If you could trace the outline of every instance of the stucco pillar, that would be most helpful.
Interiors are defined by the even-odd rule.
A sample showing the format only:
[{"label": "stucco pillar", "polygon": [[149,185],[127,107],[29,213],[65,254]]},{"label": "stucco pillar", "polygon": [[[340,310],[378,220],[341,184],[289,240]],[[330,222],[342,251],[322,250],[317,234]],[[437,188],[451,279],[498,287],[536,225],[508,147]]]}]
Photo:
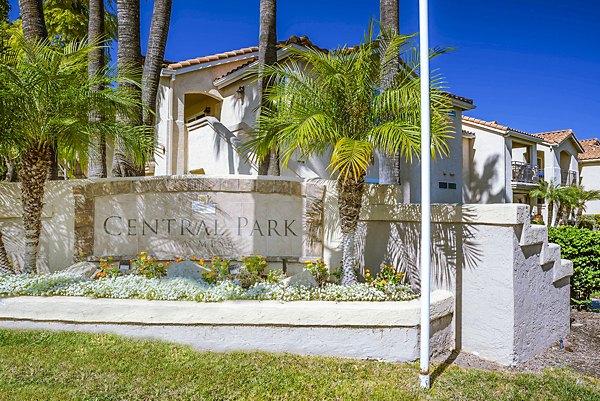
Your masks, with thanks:
[{"label": "stucco pillar", "polygon": [[504,198],[504,202],[509,203],[513,203],[512,178],[512,140],[508,137],[504,139],[504,167],[505,165],[504,174],[505,183]]},{"label": "stucco pillar", "polygon": [[185,174],[187,147],[187,139],[185,129],[185,94],[181,93],[178,93],[176,99],[177,108],[175,114],[176,119],[174,125],[173,145],[173,150],[172,154],[174,158],[172,161],[172,165],[174,169],[173,173],[178,175]]},{"label": "stucco pillar", "polygon": [[529,146],[530,160],[530,164],[533,170],[534,169],[537,167],[537,144],[534,144]]}]

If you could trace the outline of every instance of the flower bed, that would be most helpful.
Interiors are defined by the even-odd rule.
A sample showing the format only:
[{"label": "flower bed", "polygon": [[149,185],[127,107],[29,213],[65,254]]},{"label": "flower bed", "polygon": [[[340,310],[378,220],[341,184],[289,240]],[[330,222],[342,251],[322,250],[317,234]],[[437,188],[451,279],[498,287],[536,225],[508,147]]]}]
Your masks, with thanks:
[{"label": "flower bed", "polygon": [[350,286],[342,286],[330,283],[325,284],[321,287],[313,288],[276,283],[260,282],[245,289],[233,280],[225,280],[215,284],[209,284],[203,281],[184,278],[148,278],[141,275],[130,275],[114,277],[107,277],[94,280],[67,273],[55,273],[41,276],[19,275],[0,275],[0,297],[27,296],[82,296],[98,298],[110,298],[164,300],[182,300],[202,302],[216,302],[228,300],[267,300],[290,301],[312,300],[331,301],[399,301],[417,298],[407,285],[389,285],[385,287],[377,287],[367,283],[360,283]]}]

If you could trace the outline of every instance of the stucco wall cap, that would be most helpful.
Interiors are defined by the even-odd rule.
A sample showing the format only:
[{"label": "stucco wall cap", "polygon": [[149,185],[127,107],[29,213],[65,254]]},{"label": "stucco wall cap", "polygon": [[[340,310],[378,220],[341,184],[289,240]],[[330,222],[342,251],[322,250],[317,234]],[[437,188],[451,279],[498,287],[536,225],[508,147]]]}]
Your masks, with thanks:
[{"label": "stucco wall cap", "polygon": [[[417,327],[420,321],[420,299],[402,302],[352,302],[304,301],[284,303],[273,301],[231,301],[216,303],[202,303],[183,301],[155,301],[131,299],[95,299],[79,297],[16,297],[0,299],[0,319],[11,320],[49,321],[87,323],[170,325],[253,325],[339,327]],[[452,313],[454,302],[452,293],[442,290],[431,293],[431,319],[435,320]]]}]

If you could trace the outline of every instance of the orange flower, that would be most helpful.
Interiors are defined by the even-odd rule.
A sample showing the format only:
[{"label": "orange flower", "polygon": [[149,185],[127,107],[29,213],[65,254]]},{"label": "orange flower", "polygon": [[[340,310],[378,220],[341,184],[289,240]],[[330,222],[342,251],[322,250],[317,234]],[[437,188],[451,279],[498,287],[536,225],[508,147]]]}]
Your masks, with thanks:
[{"label": "orange flower", "polygon": [[106,277],[106,273],[104,271],[100,271],[102,272],[97,273],[95,277],[97,279],[102,277]]}]

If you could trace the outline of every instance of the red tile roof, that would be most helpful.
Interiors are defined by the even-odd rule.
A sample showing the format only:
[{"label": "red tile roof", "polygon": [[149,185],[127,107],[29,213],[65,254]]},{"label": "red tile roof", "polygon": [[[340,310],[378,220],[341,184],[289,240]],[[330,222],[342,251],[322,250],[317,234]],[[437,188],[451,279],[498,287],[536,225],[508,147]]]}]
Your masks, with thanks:
[{"label": "red tile roof", "polygon": [[258,60],[258,57],[253,57],[246,62],[236,67],[230,71],[229,71],[223,75],[215,79],[215,81],[217,81],[226,77],[234,73],[235,72],[240,70],[252,64]]},{"label": "red tile roof", "polygon": [[583,150],[583,146],[582,145],[575,135],[575,134],[570,128],[565,130],[560,130],[545,132],[534,134],[536,136],[543,139],[547,142],[553,144],[560,144],[572,136],[573,139],[578,146]]},{"label": "red tile roof", "polygon": [[[258,46],[252,46],[250,47],[242,48],[240,49],[212,55],[195,58],[174,63],[168,64],[167,69],[176,70],[187,67],[200,64],[234,57],[252,53],[260,51]],[[313,44],[307,36],[298,37],[296,36],[292,36],[286,40],[278,42],[278,47],[289,46],[287,45],[296,44],[305,47],[309,47],[319,49],[318,47]]]},{"label": "red tile roof", "polygon": [[536,136],[528,133],[524,131],[519,130],[500,124],[496,121],[487,121],[472,117],[463,115],[462,117],[463,121],[471,122],[477,124],[504,131],[509,131],[529,136],[534,138],[538,138]]},{"label": "red tile roof", "polygon": [[584,150],[584,152],[578,154],[579,160],[587,160],[600,159],[600,141],[596,138],[592,138],[594,139],[589,139],[580,141],[580,142]]},{"label": "red tile roof", "polygon": [[460,96],[447,92],[447,94],[450,98],[458,100],[469,104],[473,104],[473,99],[471,99]]},{"label": "red tile roof", "polygon": [[534,134],[534,135],[539,137],[550,143],[559,144],[569,137],[569,135],[574,135],[573,131],[570,129],[566,130],[560,130],[545,132],[538,133]]}]

